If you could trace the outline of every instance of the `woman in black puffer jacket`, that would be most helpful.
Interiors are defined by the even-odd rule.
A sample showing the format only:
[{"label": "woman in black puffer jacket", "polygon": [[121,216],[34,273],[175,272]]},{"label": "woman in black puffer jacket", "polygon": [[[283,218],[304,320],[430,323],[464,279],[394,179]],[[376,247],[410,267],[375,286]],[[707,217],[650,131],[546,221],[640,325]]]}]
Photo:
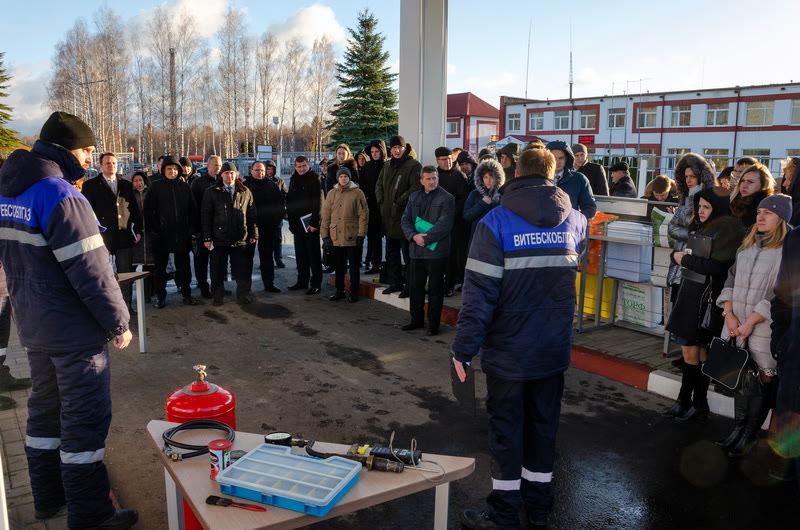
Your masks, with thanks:
[{"label": "woman in black puffer jacket", "polygon": [[[691,420],[701,415],[707,417],[709,410],[707,399],[709,379],[701,373],[701,364],[706,358],[707,346],[713,337],[718,336],[723,324],[721,310],[713,303],[723,288],[729,268],[733,263],[745,232],[739,219],[729,215],[729,191],[721,187],[705,188],[694,195],[694,218],[689,228],[687,251],[676,251],[672,253],[672,260],[682,267],[681,282],[676,300],[669,317],[666,329],[677,336],[677,342],[681,345],[684,365],[678,400],[661,415],[683,422]],[[710,238],[710,252],[705,251],[693,241],[703,240],[707,243]],[[711,322],[706,328],[701,326],[710,304]]]}]

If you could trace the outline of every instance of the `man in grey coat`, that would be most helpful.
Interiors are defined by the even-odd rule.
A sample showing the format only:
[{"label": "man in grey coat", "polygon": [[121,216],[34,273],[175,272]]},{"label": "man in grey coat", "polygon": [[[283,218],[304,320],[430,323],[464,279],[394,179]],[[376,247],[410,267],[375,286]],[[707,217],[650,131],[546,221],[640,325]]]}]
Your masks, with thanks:
[{"label": "man in grey coat", "polygon": [[411,322],[403,327],[404,332],[424,327],[424,318],[425,288],[428,283],[428,336],[438,335],[444,292],[444,280],[451,243],[450,234],[454,223],[455,201],[454,197],[438,185],[437,167],[428,165],[421,169],[420,180],[423,189],[411,194],[401,220],[401,226],[404,234],[410,243],[410,275],[409,286]]}]

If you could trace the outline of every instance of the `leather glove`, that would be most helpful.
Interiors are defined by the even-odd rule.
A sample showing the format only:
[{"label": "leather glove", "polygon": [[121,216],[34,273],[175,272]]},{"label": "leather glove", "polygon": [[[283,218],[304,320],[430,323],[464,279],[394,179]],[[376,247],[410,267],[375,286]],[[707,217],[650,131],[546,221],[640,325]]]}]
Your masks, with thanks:
[{"label": "leather glove", "polygon": [[326,237],[323,241],[323,249],[332,249],[334,245],[332,240],[330,237]]}]

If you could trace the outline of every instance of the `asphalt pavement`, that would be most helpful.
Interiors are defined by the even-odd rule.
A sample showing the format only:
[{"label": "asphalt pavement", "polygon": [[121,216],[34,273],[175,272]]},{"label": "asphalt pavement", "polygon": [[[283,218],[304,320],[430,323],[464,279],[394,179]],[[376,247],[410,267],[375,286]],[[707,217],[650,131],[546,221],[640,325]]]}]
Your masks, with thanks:
[{"label": "asphalt pavement", "polygon": [[[459,528],[458,517],[464,508],[482,508],[490,483],[485,410],[482,401],[475,416],[461,410],[451,396],[449,368],[449,345],[454,329],[444,325],[440,336],[427,338],[422,330],[406,333],[398,329],[408,321],[408,312],[368,298],[355,304],[327,301],[334,288],[325,285],[321,296],[284,291],[296,279],[292,260],[286,259],[289,268],[277,271],[280,294],[259,293],[253,305],[183,306],[173,287],[165,309],[148,309],[149,353],[140,354],[135,341],[125,350],[112,352],[113,421],[105,455],[117,500],[123,507],[136,507],[142,516],[137,529],[166,528],[166,509],[162,468],[144,427],[152,419],[165,419],[164,403],[169,393],[193,380],[193,364],[208,364],[209,380],[230,389],[237,397],[237,429],[252,432],[288,431],[297,436],[335,442],[385,444],[394,430],[396,446],[409,446],[413,438],[423,452],[476,457],[476,471],[450,488],[450,528]],[[765,450],[744,463],[729,462],[711,442],[728,433],[732,420],[713,415],[707,421],[683,426],[661,418],[659,412],[671,403],[668,399],[574,368],[567,372],[554,481],[557,502],[550,520],[552,528],[798,528],[797,492],[775,484],[765,474],[773,463]],[[317,525],[313,528],[400,528],[431,527],[435,496],[430,490]],[[32,522],[28,512],[19,508],[20,493],[14,513],[16,528],[58,528],[64,526]],[[24,355],[16,345],[14,375],[25,375]],[[4,449],[14,442],[10,419],[2,432]],[[478,397],[485,395],[484,376],[477,374]],[[24,410],[16,410],[17,430],[24,429]],[[13,475],[24,490],[18,457]],[[12,473],[6,468],[7,488]],[[24,393],[14,397],[24,403]]]}]

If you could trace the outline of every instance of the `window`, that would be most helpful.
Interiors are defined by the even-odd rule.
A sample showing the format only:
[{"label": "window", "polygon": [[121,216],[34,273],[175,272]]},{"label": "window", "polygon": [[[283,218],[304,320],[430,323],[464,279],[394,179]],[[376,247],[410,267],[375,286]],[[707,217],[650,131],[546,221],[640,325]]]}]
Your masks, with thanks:
[{"label": "window", "polygon": [[774,101],[758,101],[747,103],[746,120],[746,126],[772,126],[774,109]]},{"label": "window", "polygon": [[[637,164],[637,174],[641,173],[642,169],[646,167],[645,171],[647,182],[655,176],[655,170],[656,150],[652,148],[643,148],[638,151],[639,160]],[[637,175],[636,181],[640,180]]]},{"label": "window", "polygon": [[626,113],[625,108],[610,108],[608,115],[608,128],[625,128],[625,115]]},{"label": "window", "polygon": [[729,160],[729,149],[707,148],[709,149],[704,149],[703,153],[706,159],[713,165],[716,172],[718,172],[727,167]]},{"label": "window", "polygon": [[671,127],[687,127],[690,125],[691,115],[691,105],[673,105],[671,108]]},{"label": "window", "polygon": [[555,111],[554,114],[554,130],[564,130],[569,129],[569,111]]},{"label": "window", "polygon": [[671,148],[667,150],[667,170],[674,170],[677,162],[682,156],[691,152],[689,148]]},{"label": "window", "polygon": [[529,130],[544,130],[544,112],[539,112],[537,113],[531,113],[529,116]]},{"label": "window", "polygon": [[792,148],[794,149],[787,149],[787,153],[786,151],[787,156],[792,157],[800,157],[800,149],[796,149]]},{"label": "window", "polygon": [[755,158],[762,164],[769,165],[770,149],[742,149],[742,157],[749,156]]},{"label": "window", "polygon": [[519,113],[508,114],[508,130],[519,131],[521,128],[521,114]]},{"label": "window", "polygon": [[447,134],[450,135],[459,135],[459,122],[455,121],[449,121],[451,122],[447,122],[448,127],[448,131]]},{"label": "window", "polygon": [[792,100],[791,113],[791,118],[790,125],[800,125],[800,100]]},{"label": "window", "polygon": [[640,128],[652,128],[656,127],[657,119],[656,107],[639,107],[638,111],[638,115],[637,126]]},{"label": "window", "polygon": [[595,129],[597,125],[597,112],[594,108],[589,110],[582,110],[580,116],[580,129]]},{"label": "window", "polygon": [[723,126],[728,125],[729,104],[725,103],[719,104],[707,104],[707,126]]}]

